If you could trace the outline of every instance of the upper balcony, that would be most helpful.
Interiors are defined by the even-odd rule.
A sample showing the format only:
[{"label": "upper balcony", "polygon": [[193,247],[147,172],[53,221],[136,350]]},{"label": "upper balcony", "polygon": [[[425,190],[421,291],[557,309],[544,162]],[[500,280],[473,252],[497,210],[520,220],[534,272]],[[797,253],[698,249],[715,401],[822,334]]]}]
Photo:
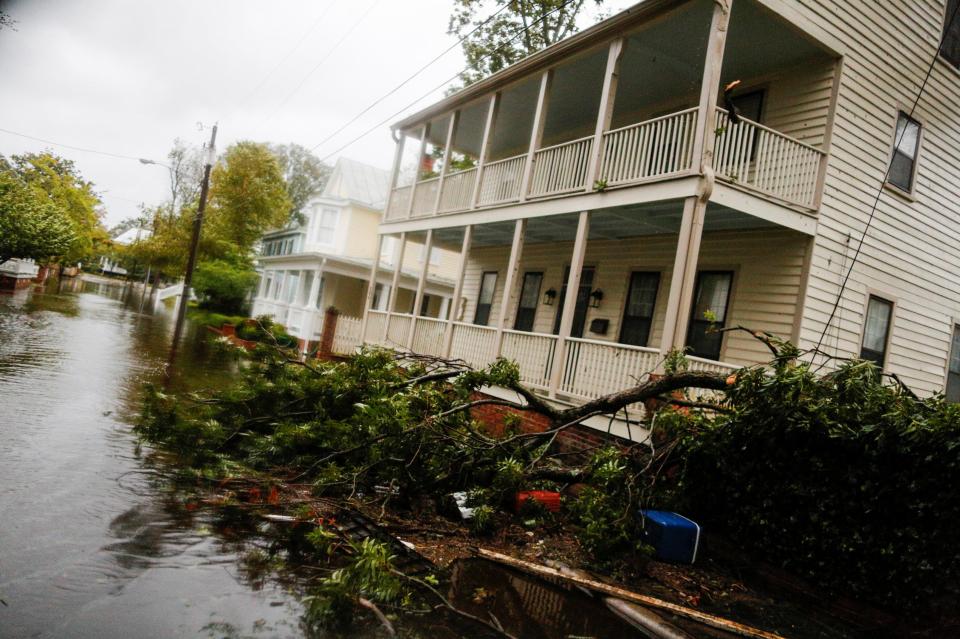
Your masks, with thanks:
[{"label": "upper balcony", "polygon": [[[719,184],[736,194],[719,203],[753,214],[756,202],[812,217],[818,209],[833,111],[836,55],[799,28],[765,9],[757,0],[733,0],[726,37],[717,56],[714,0],[644,2],[458,93],[395,125],[399,139],[385,224],[570,198],[593,198],[566,202],[567,206],[588,209],[616,190],[630,191],[605,200],[622,205],[659,199],[640,187],[695,180],[710,166]],[[740,79],[732,98],[741,115],[739,124],[731,124],[720,87]],[[664,191],[663,199],[677,197],[678,193]],[[511,211],[522,218],[525,208]]]}]

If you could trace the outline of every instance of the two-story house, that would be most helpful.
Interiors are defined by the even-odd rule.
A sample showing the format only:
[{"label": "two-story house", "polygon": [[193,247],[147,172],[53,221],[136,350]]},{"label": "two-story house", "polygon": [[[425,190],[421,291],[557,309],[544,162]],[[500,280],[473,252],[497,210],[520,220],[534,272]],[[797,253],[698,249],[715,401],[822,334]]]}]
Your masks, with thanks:
[{"label": "two-story house", "polygon": [[[332,306],[342,312],[337,329],[349,344],[351,331],[358,333],[368,286],[368,275],[376,256],[379,263],[398,266],[396,279],[386,273],[370,287],[375,308],[384,307],[394,287],[397,307],[411,312],[415,301],[421,314],[432,317],[444,316],[452,295],[456,256],[437,246],[428,254],[421,244],[402,255],[397,244],[378,241],[378,230],[387,196],[388,172],[348,159],[339,159],[323,191],[306,205],[302,223],[293,222],[286,227],[266,233],[261,240],[259,263],[262,273],[253,301],[252,315],[271,315],[306,346],[319,339],[325,309]],[[398,348],[406,346],[408,337],[395,335]],[[422,294],[416,300],[422,274]]]},{"label": "two-story house", "polygon": [[[944,30],[958,0],[858,3],[835,0],[647,0],[395,123],[396,154],[380,242],[421,242],[459,252],[451,312],[445,319],[417,318],[401,303],[378,306],[369,295],[363,336],[373,342],[414,325],[413,349],[483,365],[500,355],[518,361],[524,382],[558,400],[579,401],[630,386],[673,349],[687,348],[693,368],[721,371],[769,360],[767,348],[745,332],[716,330],[741,326],[768,332],[829,356],[869,358],[923,395],[947,389],[952,399],[960,395],[960,78],[960,21]],[[859,255],[857,249],[878,192],[880,201]],[[931,63],[933,71],[911,116],[911,110]]]}]

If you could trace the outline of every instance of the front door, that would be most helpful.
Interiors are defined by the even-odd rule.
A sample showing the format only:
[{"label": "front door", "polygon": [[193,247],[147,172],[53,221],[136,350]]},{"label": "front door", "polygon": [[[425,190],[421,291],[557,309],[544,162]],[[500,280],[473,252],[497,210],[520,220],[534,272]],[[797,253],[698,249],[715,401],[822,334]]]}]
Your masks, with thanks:
[{"label": "front door", "polygon": [[[583,336],[588,305],[594,277],[594,266],[584,266],[581,272],[580,284],[576,300],[573,322],[570,333],[571,337],[579,338]],[[561,289],[559,303],[554,324],[553,333],[558,334],[562,317],[567,288],[566,283],[569,279],[570,269],[568,265],[564,272],[563,285]]]}]

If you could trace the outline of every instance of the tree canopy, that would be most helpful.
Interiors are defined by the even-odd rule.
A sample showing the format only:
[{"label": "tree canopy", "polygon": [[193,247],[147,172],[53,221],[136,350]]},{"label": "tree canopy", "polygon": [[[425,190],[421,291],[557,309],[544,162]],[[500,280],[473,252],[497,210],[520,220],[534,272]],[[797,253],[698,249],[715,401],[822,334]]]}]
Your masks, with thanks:
[{"label": "tree canopy", "polygon": [[[461,45],[469,70],[461,74],[463,85],[469,85],[506,67],[533,53],[559,41],[578,30],[578,20],[587,6],[601,7],[604,0],[511,0],[503,11],[498,11],[498,3],[491,0],[455,0],[447,32],[460,38],[469,35]],[[495,12],[495,17],[484,23]]]},{"label": "tree canopy", "polygon": [[77,238],[73,224],[63,211],[36,190],[31,188],[9,171],[0,171],[0,265],[13,257],[29,258],[41,261],[66,253]]},{"label": "tree canopy", "polygon": [[318,194],[323,190],[332,171],[331,167],[320,161],[309,149],[294,143],[282,145],[271,145],[270,149],[276,156],[281,168],[286,185],[287,193],[291,202],[290,219],[302,222],[303,211],[310,198]]}]

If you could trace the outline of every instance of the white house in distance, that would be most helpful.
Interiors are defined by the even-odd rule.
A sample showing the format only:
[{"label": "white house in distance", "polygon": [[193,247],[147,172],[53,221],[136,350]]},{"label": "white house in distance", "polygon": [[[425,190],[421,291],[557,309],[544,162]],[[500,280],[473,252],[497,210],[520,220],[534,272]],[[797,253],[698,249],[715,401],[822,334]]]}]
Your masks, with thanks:
[{"label": "white house in distance", "polygon": [[[464,359],[480,367],[500,355],[518,361],[524,383],[560,401],[578,402],[631,385],[674,348],[688,348],[695,369],[722,371],[769,360],[765,346],[746,333],[708,331],[710,324],[766,331],[833,356],[870,358],[922,395],[946,390],[950,399],[960,399],[960,160],[960,19],[947,31],[945,46],[937,55],[947,9],[952,13],[957,0],[916,0],[910,3],[860,3],[854,11],[841,0],[647,0],[460,91],[393,125],[398,141],[387,212],[378,232],[384,244],[417,241],[460,252],[452,314],[446,321],[412,317],[408,303],[382,305],[370,295],[362,334],[371,343],[414,326],[413,350]],[[881,194],[874,220],[857,261],[854,256],[877,191]],[[741,121],[731,122],[723,88],[738,79],[731,96]],[[935,60],[930,79],[912,117],[908,114],[929,66]]]},{"label": "white house in distance", "polygon": [[[143,239],[144,240],[148,239],[152,234],[151,230],[144,228],[132,228],[125,231],[112,240],[114,244],[128,246]],[[100,269],[103,273],[122,276],[127,274],[127,270],[111,259],[107,256],[101,256],[99,262]]]},{"label": "white house in distance", "polygon": [[[295,223],[263,235],[259,260],[262,276],[253,303],[253,316],[270,315],[306,345],[319,339],[325,309],[332,306],[339,310],[338,337],[349,342],[351,333],[358,338],[361,314],[367,293],[369,275],[378,247],[378,229],[385,204],[388,184],[388,172],[342,157],[336,164],[323,193],[306,206],[303,225]],[[412,312],[420,279],[423,275],[423,294],[418,302],[419,311],[429,317],[445,317],[452,295],[457,256],[437,247],[427,260],[423,245],[409,247],[402,254],[397,243],[385,242],[378,258],[381,264],[396,265],[396,277],[386,273],[376,281],[372,290],[375,306],[386,308],[392,287],[396,286],[395,306]],[[395,334],[395,346],[406,346],[409,335]]]}]

